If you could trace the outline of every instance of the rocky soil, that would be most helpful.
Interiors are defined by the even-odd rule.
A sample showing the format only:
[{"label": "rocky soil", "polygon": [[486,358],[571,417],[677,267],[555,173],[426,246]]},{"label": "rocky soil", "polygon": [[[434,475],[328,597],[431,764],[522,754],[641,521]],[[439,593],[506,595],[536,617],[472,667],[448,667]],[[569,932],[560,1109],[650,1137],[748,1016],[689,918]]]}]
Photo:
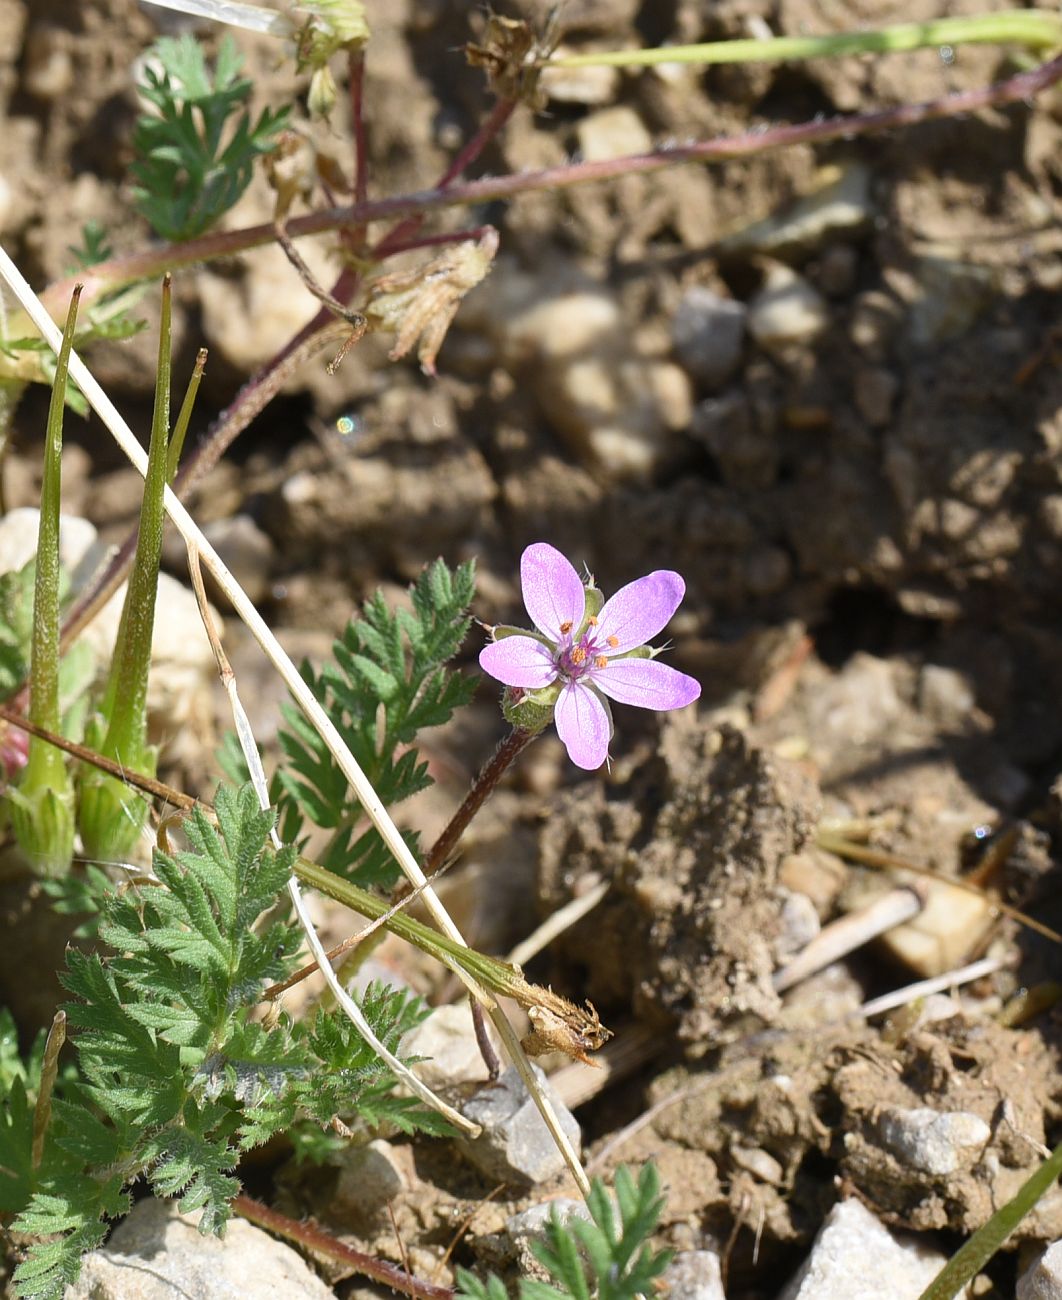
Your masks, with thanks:
[{"label": "rocky soil", "polygon": [[[503,954],[540,919],[599,882],[606,899],[528,968],[572,999],[590,998],[618,1035],[612,1074],[565,1066],[552,1079],[576,1115],[595,1171],[654,1157],[671,1192],[660,1239],[681,1251],[673,1296],[779,1297],[822,1228],[816,1267],[785,1295],[856,1295],[815,1281],[832,1249],[898,1251],[874,1294],[918,1295],[912,1260],[949,1252],[1015,1190],[1059,1137],[1058,1010],[1015,1011],[1010,998],[1058,970],[1058,948],[965,893],[783,992],[776,976],[823,927],[868,905],[896,880],[827,850],[823,829],[950,875],[969,869],[996,895],[1057,927],[1062,671],[1062,389],[1057,326],[1062,280],[1062,90],[1035,102],[892,133],[485,205],[468,218],[500,230],[496,267],[461,307],[431,380],[369,336],[331,377],[319,357],[255,422],[200,490],[194,511],[290,648],[320,658],[356,603],[379,586],[394,595],[435,555],[480,563],[479,617],[520,621],[516,560],[527,542],[548,539],[610,589],[656,567],[679,569],[688,585],[668,660],[703,682],[702,705],[673,719],[619,711],[611,772],[579,774],[552,736],[537,741],[470,831],[445,897],[473,942]],[[133,65],[172,17],[126,0],[0,0],[0,239],[39,287],[67,272],[77,224],[99,219],[118,253],[147,238],[128,201]],[[1010,74],[1013,57],[990,46],[828,62],[555,75],[541,113],[522,106],[478,170],[500,172],[637,152],[655,144],[936,97]],[[289,1214],[314,1213],[354,1245],[400,1260],[388,1203],[414,1271],[430,1277],[460,1226],[457,1261],[511,1268],[527,1260],[527,1209],[573,1190],[559,1173],[486,1197],[499,1181],[443,1144],[396,1142],[325,1172],[281,1170],[273,1195]],[[426,188],[481,120],[490,99],[459,47],[485,25],[480,5],[369,0],[366,110],[373,196]],[[570,0],[564,42],[577,49],[826,31],[1006,8],[1002,0],[717,0]],[[178,274],[176,335],[184,368],[202,343],[212,354],[197,413],[200,432],[317,307],[275,248]],[[92,422],[69,430],[64,485],[69,508],[117,540],[138,508],[137,480]],[[409,814],[431,835],[503,730],[489,683],[465,719],[425,741],[439,783]],[[89,360],[136,427],[146,427],[151,330],[124,344],[98,345]],[[36,504],[44,393],[21,405],[3,475],[7,507]],[[1062,1237],[1062,1198],[1047,1196],[976,1294],[1009,1296],[1040,1245]],[[985,955],[998,967],[961,991],[868,1019],[851,1014],[870,998]],[[227,642],[263,742],[275,732],[278,690],[231,618]],[[211,780],[212,726],[198,712],[173,774],[191,786]],[[438,1003],[457,993],[390,941],[378,958]],[[291,94],[270,44],[243,42],[262,100]],[[272,196],[259,177],[226,225],[267,220]],[[327,281],[337,264],[327,237],[305,242],[307,260]],[[451,1085],[465,1096],[482,1075],[456,1048]],[[541,22],[545,7],[527,0],[499,8]],[[439,1053],[469,1040],[452,1026],[434,1042]],[[342,1296],[365,1291],[330,1276]]]}]

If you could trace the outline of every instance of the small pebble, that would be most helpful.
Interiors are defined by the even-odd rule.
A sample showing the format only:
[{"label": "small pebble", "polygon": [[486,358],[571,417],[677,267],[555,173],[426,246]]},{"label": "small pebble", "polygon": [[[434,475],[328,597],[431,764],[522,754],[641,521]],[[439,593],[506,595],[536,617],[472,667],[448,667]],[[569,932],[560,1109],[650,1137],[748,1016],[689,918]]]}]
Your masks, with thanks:
[{"label": "small pebble", "polygon": [[811,343],[827,326],[829,317],[826,303],[822,296],[809,282],[786,266],[776,263],[770,266],[763,286],[749,304],[748,329],[759,345],[769,352]]},{"label": "small pebble", "polygon": [[746,320],[748,312],[744,303],[719,295],[705,286],[692,286],[684,295],[676,311],[672,324],[672,340],[676,355],[689,374],[704,388],[713,391],[721,387],[736,371],[741,364]]},{"label": "small pebble", "polygon": [[457,1003],[434,1008],[420,1025],[404,1040],[403,1050],[406,1054],[424,1058],[413,1067],[415,1073],[429,1088],[438,1089],[470,1083],[482,1083],[488,1078],[487,1068],[476,1041],[471,1012],[467,998]]},{"label": "small pebble", "polygon": [[[608,66],[567,68],[547,66],[543,71],[540,80],[540,87],[550,100],[561,103],[593,105],[611,104],[615,99],[620,79],[620,69]],[[562,45],[555,52],[557,58],[583,51]]]},{"label": "small pebble", "polygon": [[861,367],[856,371],[853,383],[853,394],[856,407],[871,428],[882,428],[889,423],[900,382],[894,373],[882,367]]},{"label": "small pebble", "polygon": [[938,1176],[948,1175],[973,1164],[991,1138],[991,1130],[982,1118],[969,1112],[942,1112],[923,1107],[913,1108],[887,1107],[879,1114],[879,1128],[884,1145],[903,1163],[922,1172]]},{"label": "small pebble", "polygon": [[204,534],[250,599],[257,604],[269,593],[275,549],[272,542],[248,514],[241,513],[214,521],[204,527]]},{"label": "small pebble", "polygon": [[661,1278],[666,1287],[669,1300],[726,1300],[722,1282],[720,1257],[709,1249],[678,1252]]},{"label": "small pebble", "polygon": [[361,1147],[348,1148],[340,1155],[339,1172],[329,1208],[338,1215],[373,1216],[402,1192],[410,1189],[415,1180],[412,1149],[408,1147],[395,1147],[385,1140],[377,1139]]},{"label": "small pebble", "polygon": [[726,237],[720,247],[728,254],[746,253],[775,255],[818,247],[830,236],[843,232],[850,234],[866,228],[875,213],[870,196],[870,172],[863,164],[855,163],[841,169],[833,165],[820,171],[814,190],[782,210]]},{"label": "small pebble", "polygon": [[[492,1180],[519,1185],[535,1184],[560,1173],[566,1165],[515,1067],[510,1067],[495,1083],[486,1085],[464,1105],[463,1112],[467,1118],[482,1126],[483,1132],[476,1138],[459,1137],[456,1141],[458,1147],[477,1168]],[[532,1066],[540,1083],[554,1104],[562,1127],[578,1152],[582,1143],[578,1122],[553,1092],[543,1072]]]},{"label": "small pebble", "polygon": [[636,112],[631,108],[624,106],[615,106],[595,112],[579,123],[576,132],[578,147],[583,159],[588,162],[611,160],[628,155],[648,153],[652,146],[652,137]]}]

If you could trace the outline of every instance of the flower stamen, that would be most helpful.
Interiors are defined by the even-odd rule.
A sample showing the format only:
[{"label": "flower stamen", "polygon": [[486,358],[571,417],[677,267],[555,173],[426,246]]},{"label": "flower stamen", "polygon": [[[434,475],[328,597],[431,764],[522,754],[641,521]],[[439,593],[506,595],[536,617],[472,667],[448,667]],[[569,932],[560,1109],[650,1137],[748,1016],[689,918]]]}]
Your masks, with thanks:
[{"label": "flower stamen", "polygon": [[576,665],[582,665],[585,661],[587,656],[586,651],[582,646],[577,646],[572,649],[570,656],[572,663]]},{"label": "flower stamen", "polygon": [[566,635],[571,632],[573,625],[572,620],[566,620],[560,624],[560,632]]},{"label": "flower stamen", "polygon": [[599,669],[604,669],[608,664],[608,660],[607,656],[603,654],[595,656],[594,664]]},{"label": "flower stamen", "polygon": [[607,639],[607,643],[610,647],[614,648],[618,647],[619,643],[618,637],[614,635],[610,635]]}]

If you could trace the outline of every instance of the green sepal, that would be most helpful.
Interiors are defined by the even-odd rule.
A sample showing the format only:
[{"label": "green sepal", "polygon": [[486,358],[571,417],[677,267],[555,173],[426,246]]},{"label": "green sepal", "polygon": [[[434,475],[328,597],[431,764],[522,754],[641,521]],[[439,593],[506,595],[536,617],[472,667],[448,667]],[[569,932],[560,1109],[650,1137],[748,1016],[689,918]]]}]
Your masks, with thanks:
[{"label": "green sepal", "polygon": [[537,691],[527,692],[518,689],[506,688],[502,700],[502,713],[506,720],[514,727],[536,734],[542,731],[553,719],[555,706],[564,684],[556,680],[548,686]]},{"label": "green sepal", "polygon": [[[70,353],[75,330],[80,289],[75,289],[67,316],[61,347],[57,358],[46,429],[45,453],[34,582],[33,627],[31,649],[29,718],[40,727],[58,733],[60,724],[60,612],[62,581],[59,557],[60,536],[61,466],[64,407]],[[73,854],[73,788],[63,752],[36,735],[30,738],[27,761],[16,791],[10,791],[12,826],[19,844],[40,874],[57,875],[68,870]]]},{"label": "green sepal", "polygon": [[[35,871],[42,875],[63,875],[69,868],[73,853],[74,831],[74,797],[69,778],[64,766],[61,788],[42,787],[32,774],[28,762],[21,788],[8,790],[6,795],[10,808],[11,824],[20,847],[30,860]],[[52,749],[61,756],[61,751]]]}]

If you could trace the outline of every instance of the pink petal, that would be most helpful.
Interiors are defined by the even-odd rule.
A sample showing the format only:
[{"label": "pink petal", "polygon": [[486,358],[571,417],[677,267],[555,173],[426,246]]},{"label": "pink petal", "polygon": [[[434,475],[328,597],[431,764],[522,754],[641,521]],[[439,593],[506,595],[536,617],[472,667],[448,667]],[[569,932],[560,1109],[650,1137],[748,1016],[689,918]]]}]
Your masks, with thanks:
[{"label": "pink petal", "polygon": [[555,643],[563,639],[562,627],[568,623],[570,632],[576,629],[583,619],[585,607],[585,593],[582,582],[573,566],[558,550],[546,543],[536,543],[526,547],[521,559],[521,581],[524,604],[535,626]]},{"label": "pink petal", "polygon": [[611,660],[605,668],[594,670],[593,684],[606,695],[618,702],[659,711],[681,708],[700,697],[701,685],[693,678],[657,660],[642,658]]},{"label": "pink petal", "polygon": [[565,745],[570,759],[578,766],[586,770],[593,770],[601,766],[607,758],[610,738],[610,723],[604,704],[589,688],[577,683],[569,683],[561,693],[555,709],[554,718],[558,734]]},{"label": "pink petal", "polygon": [[540,642],[529,636],[513,635],[489,644],[480,652],[479,663],[483,670],[506,685],[531,689],[539,689],[549,685],[557,677],[558,671],[550,651]]},{"label": "pink petal", "polygon": [[[618,591],[606,602],[599,615],[595,641],[602,647],[608,642],[607,654],[621,654],[646,644],[666,626],[685,594],[685,582],[677,572],[661,570],[631,582]],[[616,637],[615,645],[609,640]]]}]

